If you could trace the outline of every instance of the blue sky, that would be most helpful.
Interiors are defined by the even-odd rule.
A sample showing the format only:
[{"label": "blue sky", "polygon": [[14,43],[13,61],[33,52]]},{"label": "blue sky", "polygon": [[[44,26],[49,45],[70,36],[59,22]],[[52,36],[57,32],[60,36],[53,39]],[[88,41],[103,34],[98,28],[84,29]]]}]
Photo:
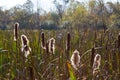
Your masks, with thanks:
[{"label": "blue sky", "polygon": [[[26,2],[26,0],[0,0],[0,7],[6,8],[5,9],[8,9],[18,4],[20,4],[21,5],[24,4]],[[49,11],[49,10],[54,10],[54,4],[52,4],[52,2],[53,0],[38,0],[39,2],[41,4],[39,5],[43,9],[47,11]],[[34,5],[34,9],[36,9],[37,6],[36,4],[37,4],[37,0],[31,0],[33,2]],[[105,1],[111,1],[114,2],[118,0],[105,0]],[[79,0],[79,1],[89,1],[89,0]],[[119,0],[118,1],[119,1]]]}]

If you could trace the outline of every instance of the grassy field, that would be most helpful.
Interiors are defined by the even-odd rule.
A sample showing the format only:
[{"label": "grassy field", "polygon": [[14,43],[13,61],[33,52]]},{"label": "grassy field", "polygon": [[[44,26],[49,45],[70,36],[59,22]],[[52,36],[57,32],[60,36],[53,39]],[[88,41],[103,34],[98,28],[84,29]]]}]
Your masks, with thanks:
[{"label": "grassy field", "polygon": [[[0,30],[0,80],[69,80],[67,79],[74,80],[120,80],[120,43],[119,30],[112,30],[110,29],[105,32],[101,30],[102,31],[82,30],[58,30],[54,31],[54,30],[49,31],[45,30],[40,31],[36,30],[20,30],[19,32],[17,41],[14,41],[14,35],[12,30],[6,31],[4,31]],[[25,53],[21,51],[21,44],[22,46],[21,40],[21,36],[22,34],[26,35],[29,41],[29,47],[31,48],[30,55],[29,54],[27,58],[24,56]],[[55,50],[54,54],[49,52],[48,50],[41,47],[42,39],[41,33],[44,33],[44,40],[45,46],[47,45],[47,41],[52,38],[56,39],[55,40]],[[76,48],[79,52],[80,57],[80,61],[77,71],[71,64],[71,63],[70,59],[73,53]],[[100,54],[101,56],[100,67],[96,74],[97,75],[93,75],[93,61],[96,54]],[[66,46],[67,47],[67,51],[66,48]],[[66,45],[67,42],[67,46]]]}]

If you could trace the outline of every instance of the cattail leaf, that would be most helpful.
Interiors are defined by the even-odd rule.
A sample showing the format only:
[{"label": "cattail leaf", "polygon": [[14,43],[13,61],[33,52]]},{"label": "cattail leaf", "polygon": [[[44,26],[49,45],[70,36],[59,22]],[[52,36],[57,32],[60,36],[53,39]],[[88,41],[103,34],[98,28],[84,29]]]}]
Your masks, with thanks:
[{"label": "cattail leaf", "polygon": [[70,64],[70,63],[67,62],[68,69],[70,74],[70,80],[76,80],[76,78],[74,74],[74,72]]}]

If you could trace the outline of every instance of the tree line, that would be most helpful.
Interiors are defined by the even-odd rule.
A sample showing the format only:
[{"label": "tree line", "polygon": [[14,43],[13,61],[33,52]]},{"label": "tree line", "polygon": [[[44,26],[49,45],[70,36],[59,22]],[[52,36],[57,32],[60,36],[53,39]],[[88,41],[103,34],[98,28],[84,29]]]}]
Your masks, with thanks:
[{"label": "tree line", "polygon": [[[31,0],[27,0],[23,5],[17,5],[9,9],[3,9],[3,7],[0,7],[0,29],[4,30],[7,29],[12,29],[15,22],[19,22],[20,24],[20,29],[55,29],[78,28],[85,28],[98,29],[115,28],[120,28],[120,3],[119,1],[113,2],[106,2],[103,0],[90,0],[87,2],[81,2],[73,0],[61,0],[61,2],[58,0],[54,0],[53,3],[55,7],[55,10],[53,11],[47,12],[38,6],[37,11],[34,11],[34,7],[32,2]],[[38,2],[38,5],[40,5],[43,3],[39,4]]]}]

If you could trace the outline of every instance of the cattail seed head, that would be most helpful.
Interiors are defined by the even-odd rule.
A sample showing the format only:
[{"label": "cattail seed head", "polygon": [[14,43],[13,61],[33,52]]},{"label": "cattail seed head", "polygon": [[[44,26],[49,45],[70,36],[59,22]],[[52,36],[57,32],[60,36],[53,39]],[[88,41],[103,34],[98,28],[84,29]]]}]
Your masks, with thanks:
[{"label": "cattail seed head", "polygon": [[90,64],[92,68],[93,64],[95,55],[95,50],[96,49],[92,48],[91,60],[91,64]]},{"label": "cattail seed head", "polygon": [[79,66],[80,62],[80,56],[78,51],[76,50],[75,50],[72,55],[71,58],[71,64],[73,67],[74,68],[77,70]]},{"label": "cattail seed head", "polygon": [[25,46],[23,50],[25,54],[26,59],[30,53],[31,49],[29,46]]},{"label": "cattail seed head", "polygon": [[120,47],[120,34],[119,32],[118,39],[118,50]]},{"label": "cattail seed head", "polygon": [[97,70],[99,70],[101,59],[101,55],[97,54],[96,55],[94,59],[93,68],[93,76],[95,74]]},{"label": "cattail seed head", "polygon": [[45,47],[45,35],[43,31],[41,34],[42,39],[41,46],[43,49],[47,49]]},{"label": "cattail seed head", "polygon": [[69,51],[70,49],[70,43],[71,37],[69,31],[67,35],[66,47],[66,51]]},{"label": "cattail seed head", "polygon": [[53,38],[49,39],[48,44],[49,42],[49,53],[53,53],[54,55],[55,47],[55,40],[56,39]]},{"label": "cattail seed head", "polygon": [[101,60],[101,55],[97,54],[96,55],[94,59],[94,61],[100,62]]},{"label": "cattail seed head", "polygon": [[21,35],[21,39],[22,45],[21,51],[25,53],[25,57],[27,58],[30,53],[31,49],[29,46],[29,41],[25,35]]},{"label": "cattail seed head", "polygon": [[18,31],[19,23],[17,21],[14,25],[14,41],[17,41],[18,37]]},{"label": "cattail seed head", "polygon": [[21,35],[22,46],[29,45],[29,41],[27,37],[23,34],[24,35]]}]

